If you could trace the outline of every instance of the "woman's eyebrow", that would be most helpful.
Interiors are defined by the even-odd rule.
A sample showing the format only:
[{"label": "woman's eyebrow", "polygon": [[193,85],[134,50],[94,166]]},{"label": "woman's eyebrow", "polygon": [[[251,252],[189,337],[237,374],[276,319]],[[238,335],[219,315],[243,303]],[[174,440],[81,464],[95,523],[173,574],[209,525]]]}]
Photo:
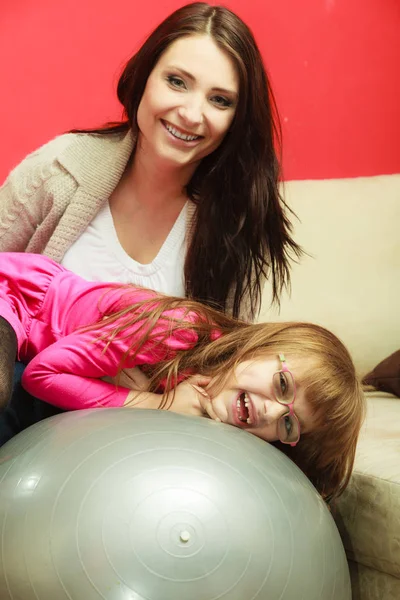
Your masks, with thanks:
[{"label": "woman's eyebrow", "polygon": [[[171,65],[167,67],[167,70],[173,70],[178,71],[187,78],[194,82],[196,81],[196,78],[190,73],[184,69],[175,65]],[[238,96],[237,92],[224,88],[218,87],[214,87],[213,86],[212,91],[219,92],[231,95],[237,98]]]}]

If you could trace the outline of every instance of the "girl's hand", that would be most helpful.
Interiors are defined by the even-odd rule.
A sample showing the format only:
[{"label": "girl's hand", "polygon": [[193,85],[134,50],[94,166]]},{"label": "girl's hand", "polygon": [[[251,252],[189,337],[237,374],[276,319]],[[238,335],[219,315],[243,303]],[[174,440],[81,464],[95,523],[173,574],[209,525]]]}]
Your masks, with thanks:
[{"label": "girl's hand", "polygon": [[[198,375],[189,378],[176,386],[175,390],[169,391],[166,407],[172,412],[189,415],[207,417],[216,421],[220,421],[213,408],[211,398],[205,389],[211,378]],[[131,390],[128,395],[124,405],[129,408],[159,409],[163,394],[147,392],[147,377],[138,369],[132,369],[134,376],[130,383],[125,379],[119,383]]]},{"label": "girl's hand", "polygon": [[169,407],[169,411],[190,415],[208,417],[216,421],[220,421],[213,408],[211,399],[204,387],[210,382],[210,378],[198,375],[194,375],[181,383],[175,389],[175,395],[171,390],[170,395],[172,403]]},{"label": "girl's hand", "polygon": [[149,378],[143,373],[139,367],[135,367],[128,369],[123,369],[117,376],[113,377],[108,377],[108,376],[101,378],[106,382],[110,383],[136,391],[148,391],[148,386]]}]

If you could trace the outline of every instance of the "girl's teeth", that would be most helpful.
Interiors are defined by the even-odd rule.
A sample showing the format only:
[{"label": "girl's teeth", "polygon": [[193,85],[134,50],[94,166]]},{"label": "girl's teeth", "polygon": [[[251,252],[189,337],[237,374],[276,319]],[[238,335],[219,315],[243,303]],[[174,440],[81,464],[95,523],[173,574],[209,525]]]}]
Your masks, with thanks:
[{"label": "girl's teeth", "polygon": [[181,139],[185,141],[192,141],[197,140],[199,136],[183,134],[170,125],[166,123],[166,129],[173,135],[179,139]]},{"label": "girl's teeth", "polygon": [[[245,400],[244,402],[247,409],[250,415],[250,409],[249,411],[250,404],[247,394],[244,394]],[[239,413],[241,405],[240,399],[238,397],[237,402],[237,407],[238,413]],[[248,417],[246,421],[250,426],[252,423],[250,416]]]}]

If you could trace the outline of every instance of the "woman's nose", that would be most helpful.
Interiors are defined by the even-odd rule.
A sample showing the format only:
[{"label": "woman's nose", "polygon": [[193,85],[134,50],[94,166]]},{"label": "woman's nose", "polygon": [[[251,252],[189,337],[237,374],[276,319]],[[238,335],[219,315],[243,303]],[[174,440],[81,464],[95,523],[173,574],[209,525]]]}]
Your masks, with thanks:
[{"label": "woman's nose", "polygon": [[201,124],[203,120],[203,106],[202,102],[198,99],[192,99],[188,100],[178,108],[178,113],[184,122],[192,127]]}]

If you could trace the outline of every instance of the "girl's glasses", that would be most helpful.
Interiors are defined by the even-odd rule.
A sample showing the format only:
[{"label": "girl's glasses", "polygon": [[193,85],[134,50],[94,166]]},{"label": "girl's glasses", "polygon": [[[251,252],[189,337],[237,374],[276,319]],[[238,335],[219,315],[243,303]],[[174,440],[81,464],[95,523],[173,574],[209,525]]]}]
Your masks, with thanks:
[{"label": "girl's glasses", "polygon": [[282,366],[281,370],[274,373],[273,378],[273,390],[276,401],[288,408],[288,412],[281,416],[278,422],[278,436],[280,441],[285,444],[289,444],[294,447],[298,442],[300,438],[300,424],[297,417],[294,412],[293,407],[296,396],[296,389],[294,377],[287,366],[284,354],[279,354],[279,358]]}]

